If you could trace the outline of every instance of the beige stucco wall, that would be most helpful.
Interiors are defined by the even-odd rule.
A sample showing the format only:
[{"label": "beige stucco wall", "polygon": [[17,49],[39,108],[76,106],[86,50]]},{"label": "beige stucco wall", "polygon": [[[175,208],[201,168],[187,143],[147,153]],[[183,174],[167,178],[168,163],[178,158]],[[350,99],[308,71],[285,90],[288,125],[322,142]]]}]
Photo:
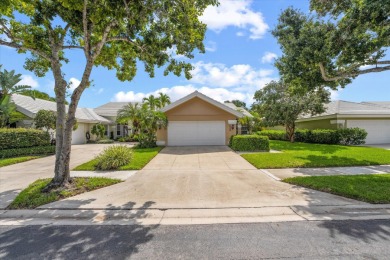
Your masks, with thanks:
[{"label": "beige stucco wall", "polygon": [[[173,121],[225,121],[225,138],[227,145],[231,136],[236,134],[236,125],[233,130],[229,124],[228,125],[228,120],[237,120],[236,116],[229,113],[197,97],[196,97],[166,112],[168,120],[168,124]],[[157,131],[157,142],[165,142],[166,145],[169,145],[169,140],[167,140],[167,129],[161,129]]]},{"label": "beige stucco wall", "polygon": [[299,129],[312,129],[310,130],[317,129],[337,129],[337,124],[332,124],[329,122],[333,119],[323,119],[321,120],[315,120],[303,122],[297,122],[296,124],[296,128]]}]

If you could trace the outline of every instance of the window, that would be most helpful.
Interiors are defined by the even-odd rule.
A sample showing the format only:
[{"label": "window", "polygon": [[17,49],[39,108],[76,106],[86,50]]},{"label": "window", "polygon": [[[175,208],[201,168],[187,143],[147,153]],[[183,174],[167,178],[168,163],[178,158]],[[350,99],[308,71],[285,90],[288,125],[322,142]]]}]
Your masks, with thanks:
[{"label": "window", "polygon": [[121,125],[118,124],[116,128],[117,130],[117,136],[120,136],[121,134]]},{"label": "window", "polygon": [[248,134],[248,130],[247,126],[242,126],[241,129],[241,134],[243,135],[247,135]]}]

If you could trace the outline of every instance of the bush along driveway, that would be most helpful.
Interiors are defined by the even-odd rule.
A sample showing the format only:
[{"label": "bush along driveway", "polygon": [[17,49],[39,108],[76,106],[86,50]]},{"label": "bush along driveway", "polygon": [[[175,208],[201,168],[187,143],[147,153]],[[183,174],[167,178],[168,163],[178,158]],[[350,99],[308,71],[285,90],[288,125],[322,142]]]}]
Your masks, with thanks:
[{"label": "bush along driveway", "polygon": [[257,168],[269,169],[274,168],[288,168],[311,167],[326,167],[349,166],[359,166],[382,165],[390,164],[390,150],[381,149],[381,148],[333,145],[301,143],[292,143],[285,141],[270,140],[270,149],[281,151],[281,153],[266,153],[244,154],[241,156]]},{"label": "bush along driveway", "polygon": [[[154,148],[133,148],[133,157],[129,163],[125,165],[118,168],[118,170],[139,170],[141,169],[161,151],[162,147],[156,147]],[[96,158],[92,160],[78,166],[73,169],[75,171],[95,171],[97,163],[98,163]]]}]

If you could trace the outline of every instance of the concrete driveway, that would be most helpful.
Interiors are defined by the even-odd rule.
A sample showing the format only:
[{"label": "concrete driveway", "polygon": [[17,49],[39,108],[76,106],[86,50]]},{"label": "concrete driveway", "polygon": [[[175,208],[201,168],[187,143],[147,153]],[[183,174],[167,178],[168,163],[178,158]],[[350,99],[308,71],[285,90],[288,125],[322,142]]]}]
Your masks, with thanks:
[{"label": "concrete driveway", "polygon": [[[25,188],[30,184],[38,179],[54,177],[54,167],[55,157],[53,156],[46,157],[29,161],[0,168],[0,208],[2,209],[9,205],[21,190]],[[73,145],[70,164],[71,169],[79,165],[92,159],[106,147],[110,145],[106,144],[87,144],[85,145]]]},{"label": "concrete driveway", "polygon": [[256,169],[240,156],[225,146],[202,146],[198,147],[166,147],[143,169],[122,183],[79,195],[65,200],[45,205],[40,208],[47,208],[120,209],[144,208],[173,209],[194,209],[205,208],[209,209],[232,208],[250,208],[270,206],[313,206],[326,205],[331,206],[365,204],[360,202],[325,193],[298,187],[274,180],[260,170]]}]

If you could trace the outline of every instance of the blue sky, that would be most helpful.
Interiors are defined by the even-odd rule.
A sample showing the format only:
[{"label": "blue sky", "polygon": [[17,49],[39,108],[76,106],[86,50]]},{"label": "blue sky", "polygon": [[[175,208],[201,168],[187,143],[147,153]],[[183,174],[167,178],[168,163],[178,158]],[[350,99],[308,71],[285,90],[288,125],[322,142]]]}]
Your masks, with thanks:
[{"label": "blue sky", "polygon": [[[187,61],[194,65],[193,77],[190,81],[173,75],[163,76],[163,70],[157,70],[154,78],[150,78],[143,70],[142,63],[138,69],[137,76],[130,82],[122,82],[116,79],[115,72],[101,67],[95,67],[92,74],[93,86],[86,90],[81,98],[79,106],[84,107],[96,107],[110,101],[140,101],[144,97],[161,91],[170,95],[173,101],[197,90],[219,101],[239,99],[251,104],[254,92],[273,79],[278,79],[278,71],[273,65],[273,59],[281,54],[278,44],[270,32],[277,23],[277,19],[282,10],[290,6],[298,8],[305,12],[309,12],[309,0],[304,0],[245,0],[241,1],[221,1],[220,7],[209,7],[201,19],[209,26],[204,43],[207,50],[205,54],[195,53],[195,58]],[[373,73],[360,76],[345,88],[332,93],[333,99],[339,99],[351,101],[390,101],[390,71],[379,73]],[[54,96],[53,88],[54,82],[50,71],[44,78],[37,78],[32,72],[26,71],[23,67],[24,61],[27,56],[19,54],[11,48],[0,46],[0,62],[4,68],[9,70],[13,69],[23,75],[23,82]],[[81,77],[84,57],[82,51],[72,50],[67,52],[70,62],[64,66],[65,79],[76,84]]]}]

